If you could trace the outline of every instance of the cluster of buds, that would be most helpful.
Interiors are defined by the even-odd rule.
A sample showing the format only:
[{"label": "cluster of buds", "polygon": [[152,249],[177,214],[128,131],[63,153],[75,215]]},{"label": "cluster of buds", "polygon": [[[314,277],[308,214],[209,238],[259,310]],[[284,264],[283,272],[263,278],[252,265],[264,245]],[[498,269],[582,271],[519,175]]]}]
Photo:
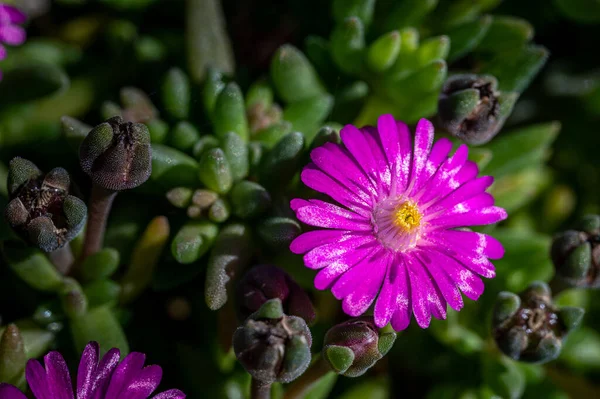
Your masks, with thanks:
[{"label": "cluster of buds", "polygon": [[70,178],[68,172],[62,168],[56,168],[44,175],[32,162],[22,158],[15,158],[10,162],[8,178],[8,189],[11,200],[5,209],[5,217],[10,226],[23,238],[35,246],[46,252],[52,252],[62,247],[80,233],[85,223],[87,212],[86,204],[78,198],[69,194]]},{"label": "cluster of buds", "polygon": [[510,114],[517,97],[516,93],[499,93],[497,86],[497,79],[488,75],[458,74],[451,77],[446,81],[442,88],[438,104],[438,124],[454,136],[469,144],[474,145],[484,144],[490,141],[499,131]]},{"label": "cluster of buds", "polygon": [[235,331],[233,339],[233,346],[236,356],[242,365],[253,378],[264,383],[280,382],[287,383],[297,378],[308,368],[311,358],[310,348],[312,343],[310,331],[302,318],[294,316],[289,316],[284,313],[281,301],[277,299],[271,299],[263,304],[258,311],[254,313]]},{"label": "cluster of buds", "polygon": [[600,215],[586,215],[576,226],[574,230],[568,230],[557,235],[554,239],[551,249],[551,257],[554,264],[557,275],[570,285],[577,287],[592,288],[596,288],[600,287]]},{"label": "cluster of buds", "polygon": [[553,304],[551,290],[547,284],[540,282],[534,282],[520,296],[509,292],[501,292],[497,299],[493,316],[493,335],[498,346],[503,353],[515,360],[536,363],[544,363],[555,359],[560,353],[564,339],[567,333],[579,325],[583,316],[583,309],[574,307],[563,307],[559,309]]}]

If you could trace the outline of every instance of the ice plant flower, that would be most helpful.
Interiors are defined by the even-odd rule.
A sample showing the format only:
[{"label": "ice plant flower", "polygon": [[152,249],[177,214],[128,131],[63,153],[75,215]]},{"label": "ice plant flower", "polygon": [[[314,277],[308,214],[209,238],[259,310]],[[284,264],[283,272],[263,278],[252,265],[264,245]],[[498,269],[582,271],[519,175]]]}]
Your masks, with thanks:
[{"label": "ice plant flower", "polygon": [[467,158],[468,148],[463,143],[451,157],[452,143],[444,137],[433,144],[434,130],[429,120],[421,119],[416,128],[413,150],[411,134],[406,124],[395,120],[390,114],[379,117],[377,127],[357,128],[349,124],[341,130],[342,145],[327,143],[311,152],[312,162],[301,172],[301,179],[309,187],[330,197],[338,204],[315,199],[292,199],[291,206],[300,221],[322,229],[306,232],[295,239],[290,246],[292,253],[303,254],[306,267],[319,270],[314,281],[316,289],[331,288],[332,294],[342,302],[343,310],[352,317],[362,315],[375,301],[374,318],[376,326],[382,327],[390,323],[397,332],[408,327],[413,314],[420,328],[428,328],[432,315],[440,320],[446,317],[447,304],[457,311],[463,307],[461,292],[474,301],[483,293],[484,285],[479,276],[493,278],[496,270],[489,260],[503,257],[503,246],[493,237],[459,228],[495,223],[508,217],[505,210],[495,206],[493,197],[484,191],[494,182],[491,176],[477,177],[478,166]]},{"label": "ice plant flower", "polygon": [[[22,44],[26,38],[26,33],[24,29],[18,25],[26,21],[26,15],[14,7],[0,2],[0,60],[3,60],[6,56],[6,50],[3,44],[7,44],[13,46]],[[0,71],[0,81],[2,78],[2,71]]]},{"label": "ice plant flower", "polygon": [[[138,352],[133,352],[128,355],[119,363],[120,353],[117,348],[110,349],[99,362],[99,345],[95,342],[90,342],[83,351],[78,370],[75,396],[73,391],[70,374],[65,361],[61,354],[55,351],[49,352],[44,358],[45,369],[35,358],[29,361],[26,368],[26,379],[35,399],[147,399],[158,386],[162,377],[162,370],[157,364],[144,367],[145,355]],[[12,385],[0,384],[0,399],[26,399],[25,395]],[[173,389],[153,396],[153,399],[182,399],[186,397],[181,391]]]}]

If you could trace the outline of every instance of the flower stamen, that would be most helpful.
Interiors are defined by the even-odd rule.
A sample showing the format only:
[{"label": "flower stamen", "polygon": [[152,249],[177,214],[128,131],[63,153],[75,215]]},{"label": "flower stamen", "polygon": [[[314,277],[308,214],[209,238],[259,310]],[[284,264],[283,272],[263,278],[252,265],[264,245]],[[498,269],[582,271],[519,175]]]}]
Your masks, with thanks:
[{"label": "flower stamen", "polygon": [[415,229],[419,227],[421,223],[422,216],[416,204],[411,201],[406,201],[399,206],[395,212],[394,217],[394,224],[402,229],[406,232],[410,232]]}]

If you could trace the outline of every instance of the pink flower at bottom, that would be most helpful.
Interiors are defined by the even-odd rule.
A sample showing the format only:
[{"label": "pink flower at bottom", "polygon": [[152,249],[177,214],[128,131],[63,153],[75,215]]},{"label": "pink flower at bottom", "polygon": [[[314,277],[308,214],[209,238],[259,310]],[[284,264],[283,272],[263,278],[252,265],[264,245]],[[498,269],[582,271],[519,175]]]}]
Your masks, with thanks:
[{"label": "pink flower at bottom", "polygon": [[[17,25],[26,22],[26,15],[14,7],[0,2],[0,60],[6,59],[6,48],[2,45],[5,44],[13,46],[23,44],[26,38],[26,33],[24,29]],[[0,70],[0,81],[2,78],[2,73]]]},{"label": "pink flower at bottom", "polygon": [[489,259],[500,259],[504,252],[502,245],[490,236],[458,228],[496,223],[508,217],[505,210],[495,206],[493,197],[484,191],[494,182],[491,176],[478,177],[478,166],[467,158],[467,145],[461,145],[451,157],[452,143],[445,137],[433,143],[434,127],[425,119],[419,120],[414,137],[414,150],[411,145],[412,136],[406,124],[395,120],[390,114],[379,117],[377,127],[357,128],[349,124],[341,130],[342,145],[328,143],[311,151],[312,162],[301,172],[301,179],[307,186],[330,197],[335,202],[327,202],[315,199],[293,199],[290,204],[300,221],[323,229],[306,232],[295,239],[290,246],[292,252],[303,255],[306,267],[318,270],[314,283],[317,289],[330,289],[335,297],[342,301],[343,310],[350,316],[360,316],[374,303],[374,322],[380,328],[391,322],[395,331],[403,330],[408,326],[413,314],[420,328],[428,328],[432,315],[440,320],[446,317],[447,304],[457,311],[464,307],[461,293],[476,301],[485,289],[480,277],[493,278],[496,270]]},{"label": "pink flower at bottom", "polygon": [[[107,352],[100,360],[98,343],[90,342],[85,348],[80,361],[77,376],[75,396],[72,386],[71,378],[65,360],[59,352],[49,352],[44,358],[45,367],[36,360],[29,360],[26,369],[26,380],[35,398],[42,399],[148,399],[157,388],[162,378],[162,368],[156,365],[152,365],[144,367],[145,357],[144,353],[133,352],[126,356],[120,363],[120,353],[118,349],[114,348]],[[7,384],[0,384],[0,399],[26,399],[25,395],[14,386]],[[175,388],[153,396],[153,399],[183,399],[187,396]]]}]

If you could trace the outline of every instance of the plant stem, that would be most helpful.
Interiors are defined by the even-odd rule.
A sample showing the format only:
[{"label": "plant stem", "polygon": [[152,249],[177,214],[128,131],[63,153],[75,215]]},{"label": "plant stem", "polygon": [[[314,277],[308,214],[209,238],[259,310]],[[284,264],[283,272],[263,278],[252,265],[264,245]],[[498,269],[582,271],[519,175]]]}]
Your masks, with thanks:
[{"label": "plant stem", "polygon": [[74,262],[74,258],[69,242],[62,247],[48,254],[51,261],[59,272],[64,275],[68,275],[71,268]]},{"label": "plant stem", "polygon": [[309,389],[317,382],[328,373],[332,372],[331,368],[325,359],[321,356],[317,355],[318,357],[302,375],[288,386],[283,397],[285,399],[300,399],[304,397]]},{"label": "plant stem", "polygon": [[251,383],[251,392],[250,399],[271,399],[271,383],[266,383],[262,381],[252,378]]},{"label": "plant stem", "polygon": [[80,261],[82,261],[88,256],[98,251],[102,248],[107,219],[115,197],[118,191],[107,190],[95,184],[92,187],[91,196],[88,209],[88,218],[82,252]]}]

